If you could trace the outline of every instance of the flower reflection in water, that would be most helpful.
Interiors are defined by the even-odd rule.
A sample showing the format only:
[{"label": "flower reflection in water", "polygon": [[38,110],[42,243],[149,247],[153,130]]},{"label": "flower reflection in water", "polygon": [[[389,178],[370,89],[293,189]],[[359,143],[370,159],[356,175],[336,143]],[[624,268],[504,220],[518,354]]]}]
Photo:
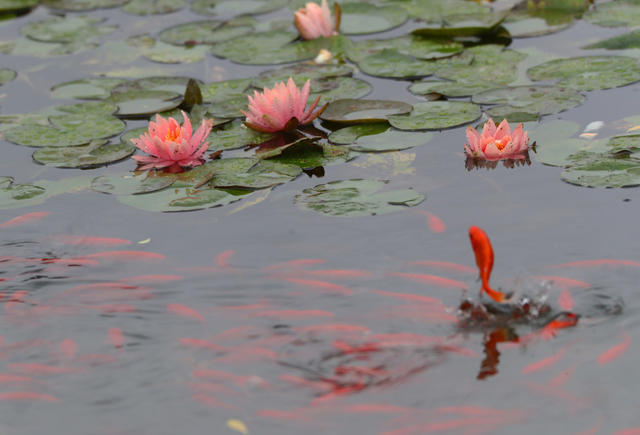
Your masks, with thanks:
[{"label": "flower reflection in water", "polygon": [[484,169],[491,170],[496,168],[500,162],[506,168],[512,169],[519,166],[530,166],[531,162],[530,157],[528,152],[525,152],[522,156],[522,158],[514,159],[493,160],[493,161],[481,159],[477,158],[467,157],[465,161],[465,166],[468,171],[472,171],[474,169]]}]

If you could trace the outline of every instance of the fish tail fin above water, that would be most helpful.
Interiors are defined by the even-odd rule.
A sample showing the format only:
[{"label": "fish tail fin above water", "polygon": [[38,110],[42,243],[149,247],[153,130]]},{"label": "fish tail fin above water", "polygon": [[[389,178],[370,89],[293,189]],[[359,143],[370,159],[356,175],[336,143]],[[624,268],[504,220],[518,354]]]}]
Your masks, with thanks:
[{"label": "fish tail fin above water", "polygon": [[494,259],[494,255],[491,243],[485,231],[476,226],[469,227],[469,235],[479,272],[479,276],[482,281],[482,290],[496,302],[503,302],[511,298],[500,291],[495,290],[490,287],[489,281],[493,266]]}]

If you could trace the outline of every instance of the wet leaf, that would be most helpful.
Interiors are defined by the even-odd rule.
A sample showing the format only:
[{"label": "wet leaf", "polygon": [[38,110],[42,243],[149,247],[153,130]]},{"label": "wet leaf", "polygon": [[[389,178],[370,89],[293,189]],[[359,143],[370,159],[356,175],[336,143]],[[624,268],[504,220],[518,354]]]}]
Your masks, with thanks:
[{"label": "wet leaf", "polygon": [[12,177],[0,177],[0,209],[7,209],[37,205],[42,203],[51,197],[60,194],[84,189],[88,187],[88,179],[84,177],[76,177],[54,181],[40,180],[27,184],[14,184]]},{"label": "wet leaf", "polygon": [[324,120],[337,123],[350,124],[378,122],[387,120],[390,115],[406,114],[412,111],[412,106],[406,103],[398,101],[378,100],[344,99],[340,99],[330,103],[326,109],[319,117]]},{"label": "wet leaf", "polygon": [[386,123],[378,123],[376,124],[363,124],[351,126],[335,131],[329,136],[329,140],[334,143],[344,145],[348,145],[351,150],[362,152],[381,152],[402,150],[425,144],[432,139],[432,134],[423,132],[413,132],[399,131],[389,127]]},{"label": "wet leaf", "polygon": [[459,53],[463,50],[462,44],[444,39],[428,39],[412,35],[395,38],[385,39],[371,39],[352,42],[347,46],[347,56],[355,62],[360,62],[366,57],[373,54],[378,53],[386,49],[394,50],[400,53],[415,57],[417,59],[429,60],[449,57]]},{"label": "wet leaf", "polygon": [[127,80],[116,78],[98,77],[71,81],[61,83],[52,87],[51,92],[52,98],[71,99],[104,99],[110,96],[112,89],[126,81]]},{"label": "wet leaf", "polygon": [[400,190],[378,193],[389,181],[355,179],[350,180],[339,180],[319,185],[309,189],[305,189],[302,194],[297,195],[294,200],[297,206],[318,212],[326,215],[347,217],[375,215],[401,211],[406,207],[415,206],[424,201],[424,196],[410,189]]},{"label": "wet leaf", "polygon": [[449,0],[445,1],[435,0],[413,0],[405,6],[411,16],[429,23],[434,23],[439,25],[442,23],[454,23],[491,15],[491,9],[478,3],[459,0]]},{"label": "wet leaf", "polygon": [[153,47],[149,48],[144,51],[144,56],[155,62],[171,64],[184,63],[192,63],[199,62],[205,58],[206,54],[209,50],[207,46],[195,46],[179,47],[159,41],[155,41]]},{"label": "wet leaf", "polygon": [[125,159],[134,153],[136,149],[133,145],[127,143],[107,144],[107,140],[94,140],[88,146],[66,147],[46,147],[38,150],[33,153],[33,159],[37,162],[49,166],[64,168],[79,168],[84,169],[93,168],[116,162]]},{"label": "wet leaf", "polygon": [[223,101],[219,101],[211,104],[208,108],[209,113],[214,117],[231,118],[238,118],[244,116],[242,112],[243,110],[247,111],[248,101],[247,95],[230,98]]},{"label": "wet leaf", "polygon": [[210,163],[215,169],[215,174],[210,184],[216,187],[255,189],[261,189],[284,183],[292,180],[303,172],[299,167],[293,165],[270,161],[264,161],[253,158],[228,158],[226,159],[215,160]]},{"label": "wet leaf", "polygon": [[501,46],[493,45],[483,45],[470,48],[459,56],[437,62],[436,75],[441,78],[468,83],[491,83],[505,85],[509,84],[517,79],[517,65],[528,55],[514,50],[505,49]]},{"label": "wet leaf", "polygon": [[218,15],[226,17],[248,14],[262,14],[276,10],[286,6],[288,0],[271,0],[267,1],[253,0],[195,0],[191,6],[194,12],[206,15]]},{"label": "wet leaf", "polygon": [[326,84],[330,84],[326,90],[310,93],[309,101],[313,101],[320,96],[319,107],[325,104],[339,99],[348,98],[354,99],[363,97],[369,94],[372,90],[372,86],[365,81],[349,77],[338,77],[334,78],[319,79],[315,81],[315,86],[311,87],[319,88]]},{"label": "wet leaf", "polygon": [[585,91],[613,88],[626,85],[640,80],[640,66],[637,60],[629,57],[621,56],[588,56],[553,60],[534,67],[528,70],[529,77],[533,80],[559,80],[558,85]]},{"label": "wet leaf", "polygon": [[561,176],[563,180],[569,183],[587,187],[625,187],[640,186],[640,161],[632,159],[615,157],[608,154],[584,152],[572,155],[571,160],[576,162],[562,172]]},{"label": "wet leaf", "polygon": [[590,151],[594,151],[598,150],[603,151],[602,146],[602,141],[590,141],[576,137],[580,130],[580,125],[574,122],[562,120],[552,120],[543,123],[529,124],[525,125],[525,130],[529,131],[529,137],[537,142],[535,153],[531,153],[541,163],[552,166],[566,166],[570,164],[570,156],[581,150]]},{"label": "wet leaf", "polygon": [[50,8],[71,11],[84,11],[102,8],[111,8],[121,6],[131,0],[47,0],[43,2]]},{"label": "wet leaf", "polygon": [[221,126],[211,132],[208,138],[210,144],[209,151],[215,151],[242,148],[248,145],[256,145],[272,139],[274,135],[270,133],[261,133],[246,127],[242,121],[235,120],[231,122]]},{"label": "wet leaf", "polygon": [[508,114],[528,114],[535,118],[544,115],[558,113],[580,105],[584,100],[584,96],[572,89],[550,86],[520,86],[491,90],[473,95],[472,102],[479,104],[496,104],[500,106],[488,108],[487,113],[498,120],[502,117],[511,120]]},{"label": "wet leaf", "polygon": [[245,35],[253,32],[253,26],[247,23],[243,24],[239,23],[235,25],[233,22],[225,23],[221,21],[209,20],[203,21],[191,22],[171,27],[161,32],[158,36],[159,40],[171,44],[181,46],[199,44],[214,44]]},{"label": "wet leaf", "polygon": [[405,9],[394,6],[378,6],[368,3],[343,3],[341,6],[342,12],[340,29],[343,34],[365,34],[382,32],[402,25],[409,18]]},{"label": "wet leaf", "polygon": [[244,96],[246,99],[246,93],[251,83],[252,79],[234,79],[230,80],[204,84],[200,86],[203,97],[203,101],[208,103],[223,102],[228,99],[238,98]]},{"label": "wet leaf", "polygon": [[553,14],[549,13],[541,15],[532,16],[530,12],[523,11],[512,12],[506,19],[503,24],[513,38],[522,38],[540,36],[558,32],[567,28],[573,24],[574,18],[572,13],[559,13]]},{"label": "wet leaf", "polygon": [[594,8],[584,14],[584,19],[590,23],[605,27],[619,27],[623,26],[634,27],[640,25],[640,3],[633,1],[628,1],[618,1],[599,4]]},{"label": "wet leaf", "polygon": [[98,192],[116,195],[133,195],[146,194],[160,190],[172,185],[177,179],[176,174],[169,174],[159,171],[147,171],[137,174],[115,175],[102,176],[94,178],[91,183],[91,189]]},{"label": "wet leaf", "polygon": [[388,118],[391,125],[396,128],[402,130],[436,130],[448,128],[471,123],[480,117],[482,112],[478,106],[471,103],[461,102],[436,101],[414,104],[412,113],[406,115],[395,115]]},{"label": "wet leaf", "polygon": [[312,80],[312,92],[314,92],[314,85],[317,79],[326,78],[332,78],[344,76],[350,76],[356,71],[353,66],[346,64],[323,64],[319,65],[312,63],[299,63],[294,65],[263,71],[251,81],[252,85],[258,89],[267,87],[272,88],[277,82],[286,82],[291,76],[298,87],[301,86],[308,80]]},{"label": "wet leaf", "polygon": [[121,9],[127,13],[137,15],[142,15],[165,14],[177,11],[183,8],[186,4],[186,0],[131,0]]},{"label": "wet leaf", "polygon": [[359,67],[364,73],[374,76],[393,78],[407,79],[424,77],[433,74],[436,70],[436,64],[432,62],[423,60],[417,59],[412,56],[404,54],[392,49],[386,49],[377,53],[367,56],[357,63]]},{"label": "wet leaf", "polygon": [[12,80],[17,76],[16,72],[7,68],[0,68],[0,85],[1,85]]},{"label": "wet leaf", "polygon": [[222,206],[242,199],[243,197],[231,194],[223,190],[207,187],[196,189],[185,187],[176,188],[171,187],[162,190],[142,195],[124,195],[118,196],[118,200],[124,204],[143,210],[155,212],[169,212],[190,211]]},{"label": "wet leaf", "polygon": [[416,82],[409,87],[410,92],[417,95],[428,95],[434,93],[444,95],[450,97],[464,97],[473,95],[493,89],[499,88],[499,85],[488,81],[454,81],[428,80]]},{"label": "wet leaf", "polygon": [[140,90],[141,91],[112,92],[111,96],[104,101],[115,103],[118,107],[117,116],[125,118],[147,117],[153,114],[170,110],[179,106],[182,102],[182,95],[168,91]]},{"label": "wet leaf", "polygon": [[98,25],[105,20],[81,15],[74,16],[53,17],[24,25],[20,30],[22,34],[34,40],[42,42],[56,42],[63,43],[80,42],[85,43],[97,41],[102,36],[107,35],[116,30],[117,26],[102,26]]}]

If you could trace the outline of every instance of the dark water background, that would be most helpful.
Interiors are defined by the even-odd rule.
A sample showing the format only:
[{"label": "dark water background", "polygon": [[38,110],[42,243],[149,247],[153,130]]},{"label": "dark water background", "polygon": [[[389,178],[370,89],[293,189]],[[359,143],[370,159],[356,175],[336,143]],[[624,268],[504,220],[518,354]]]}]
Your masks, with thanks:
[{"label": "dark water background", "polygon": [[[115,197],[86,191],[58,196],[37,207],[0,211],[0,222],[31,211],[46,211],[52,214],[33,223],[0,229],[1,256],[28,258],[74,258],[107,250],[137,250],[162,254],[164,260],[137,255],[98,259],[97,264],[72,265],[7,260],[0,264],[0,294],[15,295],[0,311],[0,435],[44,434],[87,435],[235,433],[225,425],[230,418],[243,421],[251,434],[298,434],[521,433],[609,433],[639,425],[637,371],[640,322],[637,266],[551,267],[555,264],[596,259],[640,260],[638,221],[640,200],[637,189],[586,189],[561,182],[559,169],[534,162],[526,168],[466,171],[462,151],[464,128],[440,131],[428,145],[401,152],[360,156],[349,163],[326,167],[323,179],[303,177],[272,190],[264,202],[236,211],[242,203],[190,213],[165,214],[144,212],[119,203]],[[464,282],[474,298],[479,287],[474,275],[409,263],[417,261],[443,261],[475,266],[466,231],[471,224],[483,227],[490,236],[496,253],[494,283],[533,295],[545,293],[555,313],[559,311],[557,297],[565,287],[539,276],[561,276],[589,283],[590,288],[570,288],[577,312],[583,316],[576,327],[560,330],[553,339],[537,338],[521,346],[498,345],[499,361],[488,355],[496,374],[478,379],[493,332],[524,336],[541,327],[538,323],[460,330],[454,317],[464,291],[412,280],[398,273],[433,274]],[[359,218],[333,218],[296,208],[291,201],[298,192],[321,183],[350,178],[391,179],[394,188],[412,187],[428,197],[423,204],[394,214]],[[65,101],[49,100],[48,89],[57,83],[105,71],[91,64],[92,52],[64,57],[41,60],[0,54],[0,65],[19,71],[19,78],[1,87],[0,114],[28,112]],[[594,120],[609,123],[638,113],[638,84],[612,90],[591,92],[581,107],[545,119],[568,119],[585,125]],[[65,178],[74,172],[91,177],[134,168],[133,160],[88,172],[48,168],[31,163],[31,149],[2,142],[1,174],[22,181]],[[209,81],[254,76],[261,68],[236,65],[208,55],[202,63],[166,66],[141,59],[134,63],[156,75],[187,75]],[[580,22],[556,35],[514,41],[512,48],[534,47],[563,56],[578,55],[585,42],[621,33]],[[159,30],[196,17],[188,11],[143,19],[112,10],[91,12],[121,26],[118,37],[143,31],[142,21]],[[358,74],[376,89],[369,97],[420,101],[406,91],[407,82],[376,79]],[[61,243],[60,235],[85,235],[128,239],[134,243],[124,246],[78,246]],[[0,37],[13,37],[22,25],[47,15],[42,7],[31,14],[2,24]],[[629,336],[632,343],[624,354],[608,363],[598,364],[599,356]],[[373,351],[339,352],[340,342],[354,346],[385,340],[393,344]],[[438,298],[445,306],[395,298],[383,292],[407,293]],[[431,231],[423,210],[435,214],[446,224],[446,232]],[[554,354],[560,357],[535,372],[524,368]],[[2,394],[31,391],[40,395],[23,401]],[[320,259],[315,264],[272,266],[299,259]],[[369,367],[369,372],[357,376],[343,367]],[[114,344],[113,327],[123,332],[123,342]],[[304,328],[330,324],[359,325],[348,327]],[[198,313],[176,313],[184,304]],[[335,270],[352,270],[351,276],[336,276]],[[176,276],[169,277],[129,278],[155,274]],[[392,33],[405,34],[407,26]]]}]

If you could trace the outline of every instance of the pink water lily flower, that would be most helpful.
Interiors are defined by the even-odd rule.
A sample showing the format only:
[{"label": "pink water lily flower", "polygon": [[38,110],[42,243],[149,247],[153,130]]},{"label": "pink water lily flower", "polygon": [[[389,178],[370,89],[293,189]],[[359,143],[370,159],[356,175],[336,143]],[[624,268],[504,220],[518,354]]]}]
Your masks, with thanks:
[{"label": "pink water lily flower", "polygon": [[310,40],[322,37],[329,37],[338,34],[338,30],[340,22],[340,9],[337,3],[334,4],[336,18],[334,23],[332,19],[331,12],[326,0],[322,0],[321,6],[313,2],[308,2],[304,8],[300,8],[294,14],[294,23],[302,38],[306,40]]},{"label": "pink water lily flower", "polygon": [[523,131],[523,125],[520,124],[512,131],[506,119],[501,122],[497,128],[493,120],[491,119],[485,123],[481,135],[477,130],[470,126],[465,130],[469,144],[465,144],[465,152],[468,157],[475,159],[489,160],[490,161],[508,159],[521,159],[525,158],[529,147],[529,140],[527,131]]},{"label": "pink water lily flower", "polygon": [[262,132],[269,132],[288,131],[311,122],[323,112],[325,106],[313,113],[319,102],[320,96],[306,109],[307,102],[310,91],[310,80],[307,80],[301,90],[295,85],[291,76],[287,83],[281,82],[277,83],[272,89],[266,88],[262,92],[254,91],[254,95],[248,97],[249,101],[248,112],[242,111],[246,118],[245,124],[252,129]]},{"label": "pink water lily flower", "polygon": [[213,126],[213,119],[203,120],[197,131],[193,135],[191,123],[186,113],[182,111],[184,121],[182,126],[173,118],[166,119],[158,114],[155,122],[150,121],[148,130],[138,138],[131,139],[132,143],[141,150],[150,155],[146,156],[132,156],[139,164],[138,170],[145,170],[155,168],[173,167],[176,169],[197,166],[205,162],[201,157],[208,148],[209,143],[205,141]]}]

